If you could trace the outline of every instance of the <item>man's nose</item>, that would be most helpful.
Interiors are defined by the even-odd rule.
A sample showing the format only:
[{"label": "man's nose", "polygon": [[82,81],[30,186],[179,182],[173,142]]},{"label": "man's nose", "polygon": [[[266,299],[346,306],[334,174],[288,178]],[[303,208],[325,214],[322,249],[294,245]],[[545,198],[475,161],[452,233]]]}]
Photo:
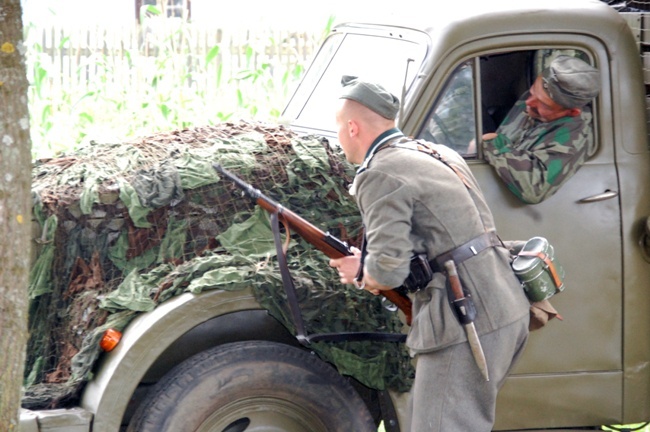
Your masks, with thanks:
[{"label": "man's nose", "polygon": [[537,103],[537,99],[533,96],[531,95],[526,99],[525,104],[529,107],[536,107]]}]

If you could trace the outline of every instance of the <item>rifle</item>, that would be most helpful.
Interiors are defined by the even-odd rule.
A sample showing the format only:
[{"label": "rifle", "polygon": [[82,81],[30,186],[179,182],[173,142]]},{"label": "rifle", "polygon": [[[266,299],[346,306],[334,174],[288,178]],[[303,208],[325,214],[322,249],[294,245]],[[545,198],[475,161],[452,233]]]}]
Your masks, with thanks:
[{"label": "rifle", "polygon": [[[339,258],[353,255],[350,245],[327,232],[323,231],[298,215],[265,195],[260,191],[225,169],[219,164],[213,164],[213,168],[222,175],[228,178],[258,205],[271,214],[277,213],[287,227],[292,229],[306,241],[311,244],[330,258]],[[412,313],[412,305],[410,299],[405,295],[394,289],[379,291],[383,295],[405,313],[407,325],[411,325]]]}]

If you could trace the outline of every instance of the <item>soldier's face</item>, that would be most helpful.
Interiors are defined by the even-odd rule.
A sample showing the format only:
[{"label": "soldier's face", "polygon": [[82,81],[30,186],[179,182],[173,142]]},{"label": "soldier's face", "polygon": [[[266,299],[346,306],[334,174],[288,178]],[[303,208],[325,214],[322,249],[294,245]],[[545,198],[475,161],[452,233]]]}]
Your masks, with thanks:
[{"label": "soldier's face", "polygon": [[541,77],[538,77],[530,89],[530,95],[526,101],[527,111],[528,115],[543,122],[549,122],[570,115],[571,111],[559,105],[551,98],[543,87],[543,82]]}]

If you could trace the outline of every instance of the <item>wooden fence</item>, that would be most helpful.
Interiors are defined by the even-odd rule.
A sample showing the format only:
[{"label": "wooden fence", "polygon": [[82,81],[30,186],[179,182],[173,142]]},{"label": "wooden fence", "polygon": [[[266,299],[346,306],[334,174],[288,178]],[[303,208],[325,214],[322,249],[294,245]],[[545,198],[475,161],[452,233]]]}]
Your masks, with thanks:
[{"label": "wooden fence", "polygon": [[149,20],[149,24],[124,28],[39,28],[28,26],[26,30],[27,64],[30,87],[29,97],[33,153],[35,157],[48,157],[60,151],[66,151],[84,141],[93,140],[111,142],[133,136],[147,135],[158,130],[167,130],[237,118],[272,120],[279,116],[284,105],[322,39],[322,32],[311,34],[300,32],[269,30],[230,30],[200,27],[171,20]]},{"label": "wooden fence", "polygon": [[99,82],[113,82],[128,88],[137,88],[148,80],[155,80],[157,75],[174,75],[181,76],[186,85],[207,89],[214,87],[216,78],[220,76],[223,83],[234,77],[245,75],[244,71],[255,73],[263,69],[272,74],[278,70],[287,71],[299,65],[305,66],[322,40],[322,32],[311,34],[300,32],[269,30],[226,30],[195,26],[189,23],[179,24],[162,20],[154,26],[135,26],[128,28],[29,28],[27,32],[28,62],[31,77],[40,69],[46,72],[46,81],[43,85],[66,88],[92,88]]}]

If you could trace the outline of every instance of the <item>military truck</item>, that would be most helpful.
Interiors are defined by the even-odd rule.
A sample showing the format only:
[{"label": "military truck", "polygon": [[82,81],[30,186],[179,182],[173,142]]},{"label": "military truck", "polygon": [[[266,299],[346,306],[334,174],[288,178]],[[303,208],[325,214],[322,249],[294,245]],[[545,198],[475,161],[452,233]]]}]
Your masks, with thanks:
[{"label": "military truck", "polygon": [[[334,108],[342,74],[380,82],[403,100],[398,126],[407,134],[452,146],[466,157],[494,213],[500,237],[509,240],[543,236],[552,243],[566,273],[566,289],[551,300],[564,318],[532,333],[524,356],[498,397],[496,431],[594,430],[603,425],[636,423],[650,420],[650,172],[650,153],[646,113],[650,62],[648,23],[650,15],[628,8],[616,9],[602,2],[586,0],[530,2],[497,0],[470,2],[454,9],[433,3],[425,13],[409,10],[406,19],[393,15],[388,23],[349,23],[336,26],[322,45],[283,114],[294,130],[326,137],[335,146]],[[144,430],[244,431],[249,430],[322,431],[374,430],[380,419],[386,431],[409,431],[408,393],[367,387],[343,378],[354,373],[334,370],[263,309],[249,290],[233,291],[214,290],[199,294],[184,293],[131,321],[114,351],[103,354],[76,407],[53,410],[23,410],[20,431],[117,431],[136,422]],[[478,153],[467,153],[467,143],[496,128],[512,104],[556,53],[580,56],[602,71],[601,94],[592,102],[595,141],[584,167],[552,197],[536,205],[523,204],[510,192]]]}]

